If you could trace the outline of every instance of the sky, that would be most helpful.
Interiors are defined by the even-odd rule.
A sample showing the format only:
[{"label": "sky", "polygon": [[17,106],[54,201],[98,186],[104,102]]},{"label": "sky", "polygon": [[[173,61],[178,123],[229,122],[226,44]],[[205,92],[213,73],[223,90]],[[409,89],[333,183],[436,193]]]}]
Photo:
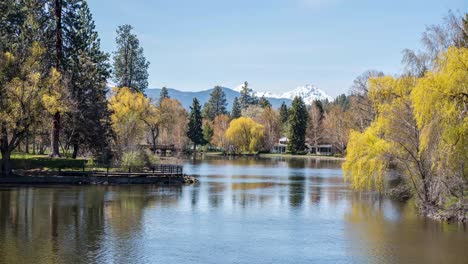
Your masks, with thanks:
[{"label": "sky", "polygon": [[286,92],[304,84],[313,84],[332,96],[347,93],[355,77],[369,69],[380,70],[387,74],[399,74],[403,68],[401,64],[402,50],[406,48],[420,49],[421,35],[427,25],[440,24],[450,9],[461,14],[468,11],[468,1],[462,0],[260,0],[88,0],[101,40],[102,49],[110,53],[115,51],[115,30],[119,25],[128,24],[133,26],[149,63],[149,88],[169,87],[185,91],[197,91],[209,89],[217,85],[234,88],[247,81],[254,90],[278,93]]}]

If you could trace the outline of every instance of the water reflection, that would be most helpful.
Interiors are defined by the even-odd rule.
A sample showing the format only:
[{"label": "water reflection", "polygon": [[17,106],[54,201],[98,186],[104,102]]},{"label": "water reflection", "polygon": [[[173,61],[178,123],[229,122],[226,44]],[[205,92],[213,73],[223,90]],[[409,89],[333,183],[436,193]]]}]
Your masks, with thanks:
[{"label": "water reflection", "polygon": [[221,259],[225,263],[307,263],[313,261],[324,263],[396,263],[400,262],[421,263],[467,263],[468,233],[465,226],[440,224],[418,217],[412,205],[393,202],[368,193],[356,193],[349,190],[342,180],[340,162],[308,159],[248,159],[244,158],[222,159],[212,157],[203,160],[189,161],[184,165],[187,172],[198,175],[201,183],[195,186],[176,187],[138,186],[4,187],[0,189],[0,263],[219,263]]}]

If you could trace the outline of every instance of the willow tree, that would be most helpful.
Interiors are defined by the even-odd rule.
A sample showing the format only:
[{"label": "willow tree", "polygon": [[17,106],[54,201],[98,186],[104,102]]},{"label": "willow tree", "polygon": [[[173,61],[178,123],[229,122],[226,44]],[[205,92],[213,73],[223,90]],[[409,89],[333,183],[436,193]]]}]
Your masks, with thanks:
[{"label": "willow tree", "polygon": [[468,186],[466,165],[468,161],[467,141],[468,135],[468,96],[466,87],[468,87],[468,48],[449,48],[447,52],[442,53],[437,62],[436,70],[426,73],[423,78],[409,77],[383,77],[372,79],[369,95],[376,109],[376,120],[363,133],[355,131],[351,133],[345,162],[343,166],[345,178],[355,189],[371,189],[384,190],[384,177],[390,173],[400,177],[412,189],[420,208],[424,213],[431,214],[449,210],[451,215],[459,219],[465,219],[467,200],[465,191]]},{"label": "willow tree", "polygon": [[451,47],[438,58],[436,70],[429,72],[419,80],[411,95],[417,125],[421,132],[421,146],[420,153],[431,151],[431,162],[435,167],[438,182],[442,183],[438,190],[442,197],[449,197],[458,202],[458,206],[462,205],[463,198],[466,206],[468,202],[465,191],[468,186],[468,82],[468,48],[458,48]]},{"label": "willow tree", "polygon": [[264,136],[264,127],[250,118],[241,117],[231,121],[230,125],[226,132],[226,136],[230,143],[235,147],[237,152],[244,152],[248,151],[250,153],[257,151]]},{"label": "willow tree", "polygon": [[149,99],[145,97],[142,93],[132,91],[130,88],[124,87],[122,88],[114,88],[112,96],[109,101],[109,108],[111,109],[112,113],[111,117],[113,130],[115,132],[116,136],[117,145],[122,152],[133,151],[143,142],[147,124],[151,125],[157,122],[159,120],[154,119],[157,112],[154,106]]}]

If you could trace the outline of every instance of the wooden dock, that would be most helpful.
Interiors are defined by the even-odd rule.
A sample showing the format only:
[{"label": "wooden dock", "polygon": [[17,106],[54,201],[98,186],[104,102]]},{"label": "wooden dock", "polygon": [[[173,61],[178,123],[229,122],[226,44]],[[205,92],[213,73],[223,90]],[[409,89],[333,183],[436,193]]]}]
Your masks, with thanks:
[{"label": "wooden dock", "polygon": [[[121,171],[113,171],[109,168],[105,171],[99,171],[95,170],[89,171],[84,170],[78,171],[37,172],[20,175],[16,175],[9,177],[0,177],[0,184],[86,184],[182,184],[187,182],[187,177],[183,173],[183,166],[179,165],[157,165],[144,172],[132,172],[130,168],[127,172]],[[189,182],[193,182],[193,179],[189,179]]]}]

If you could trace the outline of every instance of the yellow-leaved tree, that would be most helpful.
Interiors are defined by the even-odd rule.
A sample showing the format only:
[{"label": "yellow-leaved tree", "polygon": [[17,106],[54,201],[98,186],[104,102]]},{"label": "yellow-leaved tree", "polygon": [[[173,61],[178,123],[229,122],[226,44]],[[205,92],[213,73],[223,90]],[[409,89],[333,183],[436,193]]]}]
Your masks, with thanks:
[{"label": "yellow-leaved tree", "polygon": [[52,68],[46,81],[46,89],[43,90],[42,96],[42,103],[46,111],[50,114],[52,118],[51,139],[51,151],[49,156],[54,157],[60,157],[59,145],[59,141],[61,126],[61,115],[67,111],[69,102],[66,94],[62,79],[62,75],[56,68]]},{"label": "yellow-leaved tree", "polygon": [[406,186],[410,186],[419,207],[426,214],[439,214],[446,211],[448,216],[463,219],[467,218],[468,195],[466,191],[468,184],[467,172],[468,154],[468,49],[451,47],[445,52],[441,53],[434,70],[426,72],[423,77],[402,76],[398,78],[387,76],[370,79],[369,97],[376,111],[376,120],[363,132],[351,131],[347,152],[346,161],[343,165],[345,179],[356,189],[376,189],[382,191],[384,187],[385,176],[392,175],[402,180]]},{"label": "yellow-leaved tree", "polygon": [[112,112],[111,119],[112,123],[112,127],[116,135],[116,144],[120,151],[135,151],[137,146],[144,143],[144,137],[147,126],[155,128],[159,123],[158,112],[150,100],[141,93],[133,91],[127,87],[119,88],[113,88],[113,94],[109,101],[109,107]]},{"label": "yellow-leaved tree", "polygon": [[26,54],[18,54],[6,53],[0,54],[0,151],[2,155],[0,166],[2,176],[8,176],[11,172],[11,163],[10,158],[11,154],[17,147],[20,141],[24,139],[30,129],[40,118],[40,114],[42,110],[41,97],[41,91],[43,79],[41,72],[40,62],[45,50],[37,43],[34,43]]},{"label": "yellow-leaved tree", "polygon": [[264,127],[250,118],[241,117],[231,121],[230,125],[226,132],[226,136],[229,141],[235,148],[237,152],[247,152],[252,153],[257,150],[264,136]]},{"label": "yellow-leaved tree", "polygon": [[439,192],[450,196],[459,203],[468,203],[468,195],[465,190],[468,179],[468,49],[451,47],[439,56],[436,69],[431,72],[427,72],[424,77],[420,78],[411,95],[417,124],[421,131],[422,139],[420,152],[435,149],[431,158],[432,163],[436,168],[438,179],[444,187]]}]

